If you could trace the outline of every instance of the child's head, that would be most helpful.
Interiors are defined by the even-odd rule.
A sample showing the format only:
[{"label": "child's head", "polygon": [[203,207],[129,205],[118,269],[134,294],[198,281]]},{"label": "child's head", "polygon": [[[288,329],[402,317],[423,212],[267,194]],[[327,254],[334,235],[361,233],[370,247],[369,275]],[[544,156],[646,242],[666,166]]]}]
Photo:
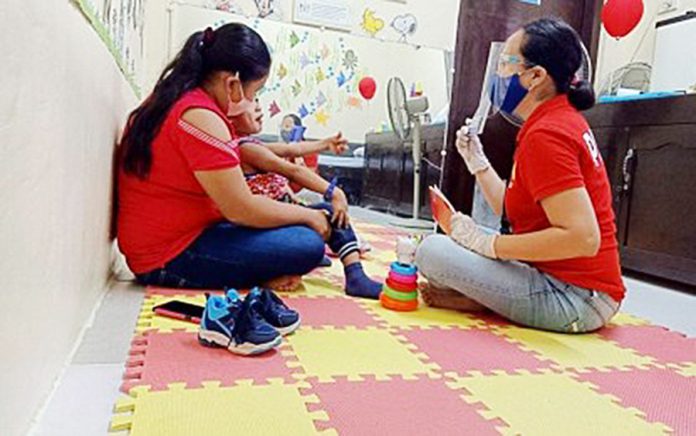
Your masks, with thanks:
[{"label": "child's head", "polygon": [[245,133],[255,133],[261,129],[261,111],[256,100],[256,93],[263,87],[270,71],[271,57],[267,46],[259,34],[247,26],[239,23],[229,23],[215,30],[210,28],[195,33],[189,37],[182,49],[161,75],[150,97],[130,115],[129,127],[122,141],[124,148],[124,170],[143,178],[148,175],[152,161],[151,144],[172,106],[184,93],[202,85],[237,128]]},{"label": "child's head", "polygon": [[280,135],[282,139],[286,142],[292,142],[292,137],[293,131],[295,127],[302,127],[302,121],[298,115],[292,114],[287,114],[283,119],[281,123],[280,131]]}]

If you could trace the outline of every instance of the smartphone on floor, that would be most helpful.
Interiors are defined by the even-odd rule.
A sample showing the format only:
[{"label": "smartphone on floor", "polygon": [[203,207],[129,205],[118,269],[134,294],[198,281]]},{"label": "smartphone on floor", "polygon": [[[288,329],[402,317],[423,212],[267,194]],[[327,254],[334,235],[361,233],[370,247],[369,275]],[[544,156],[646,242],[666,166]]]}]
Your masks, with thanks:
[{"label": "smartphone on floor", "polygon": [[152,311],[158,315],[190,322],[193,323],[199,323],[203,315],[204,308],[205,307],[183,301],[177,300],[172,300],[154,307]]}]

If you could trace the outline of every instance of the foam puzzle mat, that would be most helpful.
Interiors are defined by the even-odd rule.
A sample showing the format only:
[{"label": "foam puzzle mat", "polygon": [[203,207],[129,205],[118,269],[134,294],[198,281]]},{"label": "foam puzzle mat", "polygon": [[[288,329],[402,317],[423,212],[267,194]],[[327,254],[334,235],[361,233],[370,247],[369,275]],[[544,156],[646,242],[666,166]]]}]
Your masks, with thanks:
[{"label": "foam puzzle mat", "polygon": [[[624,313],[618,315],[606,329],[588,335],[564,335],[537,331],[512,325],[493,315],[473,315],[424,307],[413,313],[395,313],[382,308],[377,302],[348,298],[342,292],[342,270],[337,260],[331,268],[319,269],[306,278],[300,292],[281,294],[288,305],[300,311],[304,325],[277,350],[257,357],[239,357],[223,349],[204,348],[196,342],[197,325],[153,315],[152,306],[175,298],[203,305],[203,292],[149,287],[138,322],[121,389],[110,426],[111,432],[135,435],[308,435],[315,434],[366,435],[665,435],[696,435],[696,340]],[[375,278],[384,279],[393,260],[397,230],[358,222],[357,231],[374,248],[365,261],[366,270]]]}]

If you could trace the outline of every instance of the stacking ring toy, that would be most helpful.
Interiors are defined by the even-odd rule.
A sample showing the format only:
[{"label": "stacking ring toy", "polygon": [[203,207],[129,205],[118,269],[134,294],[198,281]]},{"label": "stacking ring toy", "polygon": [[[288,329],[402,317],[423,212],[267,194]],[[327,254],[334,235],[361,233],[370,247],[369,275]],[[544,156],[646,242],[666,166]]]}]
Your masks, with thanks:
[{"label": "stacking ring toy", "polygon": [[419,303],[417,299],[412,300],[408,302],[403,302],[394,300],[390,298],[384,293],[380,294],[380,301],[383,307],[392,310],[396,311],[405,312],[414,311],[418,309]]},{"label": "stacking ring toy", "polygon": [[406,276],[412,276],[417,274],[417,268],[413,265],[404,264],[399,262],[393,262],[390,266],[392,272]]}]

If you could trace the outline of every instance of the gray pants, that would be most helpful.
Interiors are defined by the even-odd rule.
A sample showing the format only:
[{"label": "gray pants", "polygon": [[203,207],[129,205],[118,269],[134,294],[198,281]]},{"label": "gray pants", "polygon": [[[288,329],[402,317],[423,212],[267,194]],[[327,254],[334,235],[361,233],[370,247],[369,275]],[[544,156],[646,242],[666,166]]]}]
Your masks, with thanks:
[{"label": "gray pants", "polygon": [[479,255],[460,246],[449,237],[442,235],[432,235],[425,239],[417,250],[416,263],[420,271],[435,287],[453,289],[515,323],[539,329],[567,333],[581,333],[594,331],[604,326],[616,313],[620,305],[607,294],[570,285],[543,273],[526,263],[493,260]]}]

